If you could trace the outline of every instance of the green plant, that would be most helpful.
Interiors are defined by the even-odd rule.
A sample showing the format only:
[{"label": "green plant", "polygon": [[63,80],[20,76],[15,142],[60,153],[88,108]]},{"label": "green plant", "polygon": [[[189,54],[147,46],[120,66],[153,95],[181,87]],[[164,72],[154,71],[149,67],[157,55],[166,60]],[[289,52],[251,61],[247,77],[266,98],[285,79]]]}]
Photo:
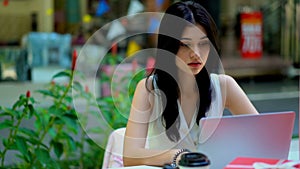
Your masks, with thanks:
[{"label": "green plant", "polygon": [[[132,95],[137,82],[144,76],[143,70],[138,73],[134,71],[126,75],[123,80],[130,77],[129,91],[127,96],[121,92],[118,96],[114,96],[98,97],[96,104],[92,100],[94,99],[87,86],[83,86],[78,82],[74,80],[74,74],[84,78],[80,73],[74,70],[77,54],[74,52],[72,66],[71,70],[65,70],[60,72],[53,76],[52,80],[45,88],[37,91],[38,93],[43,95],[49,106],[41,106],[39,101],[35,100],[31,95],[30,90],[25,94],[21,94],[19,98],[11,108],[0,106],[0,118],[3,119],[0,123],[0,131],[6,130],[9,133],[7,137],[0,136],[4,147],[0,152],[0,160],[1,158],[0,168],[10,167],[23,168],[48,168],[69,168],[73,167],[85,169],[92,168],[101,168],[104,153],[104,149],[102,148],[88,136],[86,132],[92,133],[100,135],[106,132],[98,128],[89,128],[89,131],[85,131],[88,121],[88,115],[99,116],[91,107],[96,107],[100,109],[106,120],[112,128],[124,127],[126,124],[131,102]],[[86,113],[77,113],[72,101],[77,98],[81,99],[86,102]],[[5,164],[6,155],[9,151],[16,152],[15,156],[20,160],[10,165]],[[21,124],[27,120],[35,124],[31,127],[26,127]],[[57,82],[56,79],[61,78],[69,79],[66,84]],[[111,80],[111,77],[106,77],[107,81]],[[77,92],[72,94],[72,90]]]},{"label": "green plant", "polygon": [[[88,91],[85,91],[81,85],[73,80],[74,74],[75,74],[74,67],[76,57],[74,56],[74,63],[71,70],[65,70],[54,75],[52,82],[48,85],[46,89],[36,91],[52,102],[48,107],[38,107],[38,103],[34,98],[30,96],[30,91],[27,92],[27,95],[21,95],[18,101],[10,108],[0,107],[0,117],[6,119],[0,123],[0,129],[5,129],[9,131],[9,134],[7,138],[2,138],[4,149],[0,151],[1,163],[1,167],[5,167],[5,158],[8,151],[13,151],[17,152],[16,157],[18,157],[20,162],[12,165],[19,168],[60,168],[64,165],[73,165],[80,166],[80,168],[87,168],[92,166],[97,167],[101,166],[101,155],[97,155],[93,161],[93,164],[87,163],[84,163],[88,161],[85,157],[89,151],[84,150],[86,144],[91,145],[95,151],[102,155],[103,150],[88,139],[79,123],[77,115],[72,103],[73,97],[71,91],[72,88],[80,93],[76,97],[81,97],[88,100],[91,95]],[[56,83],[55,78],[67,77],[69,79],[68,84]],[[21,123],[26,120],[34,121],[34,127],[32,128],[22,126]],[[71,164],[72,160],[76,161],[77,164]],[[80,137],[79,141],[74,137]],[[76,159],[77,156],[79,160]]]}]

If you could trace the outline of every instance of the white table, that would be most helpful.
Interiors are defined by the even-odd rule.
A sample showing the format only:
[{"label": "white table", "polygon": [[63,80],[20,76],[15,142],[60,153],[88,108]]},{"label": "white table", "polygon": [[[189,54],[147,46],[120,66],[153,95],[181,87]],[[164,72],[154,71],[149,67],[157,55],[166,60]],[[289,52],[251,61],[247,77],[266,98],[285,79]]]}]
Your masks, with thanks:
[{"label": "white table", "polygon": [[162,167],[157,167],[151,166],[142,165],[138,166],[133,166],[127,167],[113,168],[108,168],[111,169],[162,169]]}]

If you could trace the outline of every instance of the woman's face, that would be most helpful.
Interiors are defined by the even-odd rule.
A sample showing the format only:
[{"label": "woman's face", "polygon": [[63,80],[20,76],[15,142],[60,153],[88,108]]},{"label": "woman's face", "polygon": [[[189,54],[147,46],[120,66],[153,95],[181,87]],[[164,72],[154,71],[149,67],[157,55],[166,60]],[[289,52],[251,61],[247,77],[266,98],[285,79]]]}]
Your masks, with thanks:
[{"label": "woman's face", "polygon": [[180,69],[188,71],[188,69],[195,75],[199,73],[205,65],[205,64],[207,60],[210,49],[210,42],[206,34],[206,33],[205,29],[201,26],[202,25],[196,24],[196,26],[187,26],[184,30],[182,36],[180,40],[180,44],[176,59],[176,64]]}]

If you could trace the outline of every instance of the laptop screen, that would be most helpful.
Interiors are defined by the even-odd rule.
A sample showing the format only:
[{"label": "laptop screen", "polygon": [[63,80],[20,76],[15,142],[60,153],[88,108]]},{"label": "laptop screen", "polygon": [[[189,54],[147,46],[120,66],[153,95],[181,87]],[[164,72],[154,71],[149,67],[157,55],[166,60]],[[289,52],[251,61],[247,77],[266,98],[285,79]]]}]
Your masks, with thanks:
[{"label": "laptop screen", "polygon": [[282,112],[262,113],[258,115],[246,115],[215,117],[202,118],[200,122],[201,130],[201,134],[199,140],[200,145],[198,151],[207,155],[211,162],[211,168],[215,169],[224,168],[229,163],[237,157],[243,156],[244,157],[270,158],[287,159],[294,125],[295,116],[295,112],[290,111],[288,112]]}]

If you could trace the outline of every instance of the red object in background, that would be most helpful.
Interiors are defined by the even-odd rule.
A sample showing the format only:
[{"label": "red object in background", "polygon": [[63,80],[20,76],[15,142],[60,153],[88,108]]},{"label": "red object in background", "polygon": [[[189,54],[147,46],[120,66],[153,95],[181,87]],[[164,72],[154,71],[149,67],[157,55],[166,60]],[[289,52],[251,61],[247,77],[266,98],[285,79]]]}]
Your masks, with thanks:
[{"label": "red object in background", "polygon": [[118,47],[116,42],[114,43],[113,43],[111,48],[111,52],[113,56],[116,56],[118,52]]},{"label": "red object in background", "polygon": [[9,2],[9,0],[3,0],[3,6],[8,6]]},{"label": "red object in background", "polygon": [[[238,157],[235,159],[226,166],[225,167],[224,169],[254,169],[253,164],[257,162],[262,163],[264,163],[270,165],[274,165],[278,163],[279,162],[283,162],[280,164],[283,164],[289,162],[296,162],[298,163],[300,161],[285,160],[281,161],[280,159],[268,158],[258,158],[242,157]],[[294,165],[295,168],[299,168],[300,166],[300,164],[298,164]]]},{"label": "red object in background", "polygon": [[250,12],[246,13],[241,13],[241,44],[240,48],[242,57],[245,58],[261,58],[263,51],[263,43],[262,22],[262,13],[260,12]]},{"label": "red object in background", "polygon": [[147,60],[146,67],[146,71],[147,75],[151,75],[150,74],[154,68],[155,66],[155,59],[153,57],[149,57]]}]

